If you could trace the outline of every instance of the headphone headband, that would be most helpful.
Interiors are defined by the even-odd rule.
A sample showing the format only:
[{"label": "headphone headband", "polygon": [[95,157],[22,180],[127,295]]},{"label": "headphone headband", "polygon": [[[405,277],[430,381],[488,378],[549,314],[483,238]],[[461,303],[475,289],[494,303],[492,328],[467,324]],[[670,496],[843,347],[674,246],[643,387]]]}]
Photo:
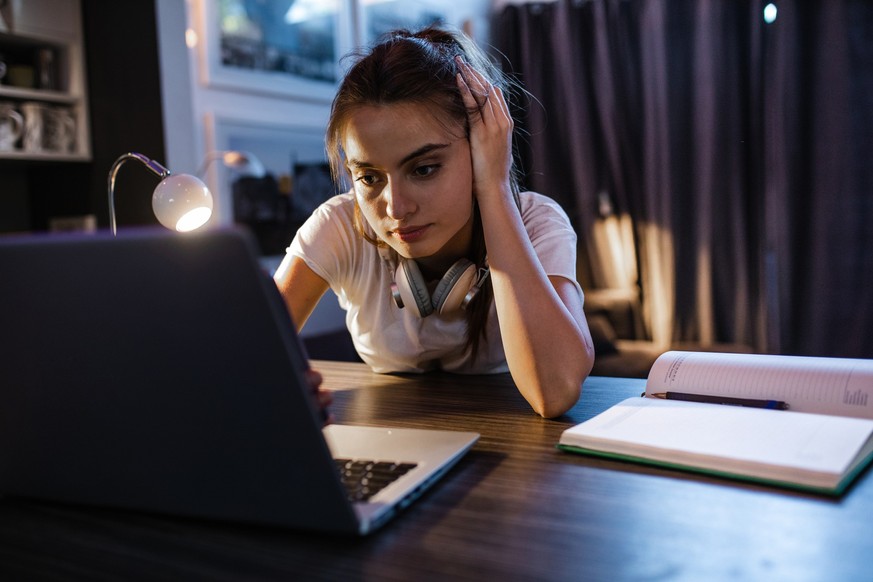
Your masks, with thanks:
[{"label": "headphone headband", "polygon": [[[379,245],[380,256],[391,280],[390,291],[395,304],[402,309],[408,306],[420,317],[425,317],[434,312],[445,315],[465,309],[475,298],[491,272],[486,262],[483,267],[478,268],[466,258],[462,258],[455,262],[437,284],[432,296],[428,291],[426,282],[421,274],[418,264],[413,260],[401,257],[389,247]],[[391,262],[392,251],[398,261],[395,267]]]}]

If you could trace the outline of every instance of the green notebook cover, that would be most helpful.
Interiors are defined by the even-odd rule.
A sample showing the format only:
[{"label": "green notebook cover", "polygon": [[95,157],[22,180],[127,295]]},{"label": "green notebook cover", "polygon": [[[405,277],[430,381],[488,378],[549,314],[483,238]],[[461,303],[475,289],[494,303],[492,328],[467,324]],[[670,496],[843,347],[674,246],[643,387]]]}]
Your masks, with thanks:
[{"label": "green notebook cover", "polygon": [[749,482],[806,492],[835,496],[841,496],[855,480],[870,464],[873,459],[873,451],[869,452],[863,460],[841,479],[837,486],[833,488],[809,486],[788,481],[762,478],[730,472],[698,467],[690,465],[666,462],[647,458],[607,452],[568,445],[557,444],[557,449],[567,452],[615,460],[675,470],[700,474],[739,481]]}]

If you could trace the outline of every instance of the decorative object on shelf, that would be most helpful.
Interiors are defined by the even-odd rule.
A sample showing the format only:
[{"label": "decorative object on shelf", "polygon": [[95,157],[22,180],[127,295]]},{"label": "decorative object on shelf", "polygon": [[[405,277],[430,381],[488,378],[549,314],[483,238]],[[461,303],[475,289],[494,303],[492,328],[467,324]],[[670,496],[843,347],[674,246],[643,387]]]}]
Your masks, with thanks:
[{"label": "decorative object on shelf", "polygon": [[45,47],[38,49],[36,56],[36,83],[38,88],[44,90],[57,90],[55,63],[55,54],[53,49]]},{"label": "decorative object on shelf", "polygon": [[144,165],[161,179],[153,194],[152,207],[158,221],[167,228],[181,232],[192,231],[204,225],[212,215],[213,197],[206,185],[197,177],[187,174],[172,174],[169,170],[157,162],[139,153],[131,152],[122,155],[114,162],[108,177],[108,194],[110,223],[113,236],[117,233],[114,199],[115,179],[120,166],[129,159],[135,159]]},{"label": "decorative object on shelf", "polygon": [[264,166],[258,158],[253,153],[236,150],[225,150],[223,151],[214,151],[207,154],[197,174],[200,179],[204,178],[209,165],[216,160],[221,159],[222,164],[241,176],[248,176],[256,178],[261,178],[266,174]]},{"label": "decorative object on shelf", "polygon": [[28,65],[14,64],[7,67],[8,84],[12,86],[25,89],[30,89],[34,87],[35,77],[34,67]]},{"label": "decorative object on shelf", "polygon": [[32,153],[59,153],[66,154],[76,150],[76,121],[72,108],[65,106],[57,106],[37,101],[30,101],[22,104],[21,109],[24,118],[23,141],[23,150]]},{"label": "decorative object on shelf", "polygon": [[48,107],[46,111],[44,143],[43,144],[46,151],[60,153],[69,153],[75,150],[76,140],[76,121],[72,110],[68,107]]},{"label": "decorative object on shelf", "polygon": [[5,151],[12,151],[16,149],[16,145],[24,130],[24,119],[11,102],[0,102],[0,152]]},{"label": "decorative object on shelf", "polygon": [[44,112],[46,107],[43,103],[35,102],[26,102],[21,105],[21,109],[24,119],[23,150],[27,152],[38,153],[43,151],[43,140],[45,115]]}]

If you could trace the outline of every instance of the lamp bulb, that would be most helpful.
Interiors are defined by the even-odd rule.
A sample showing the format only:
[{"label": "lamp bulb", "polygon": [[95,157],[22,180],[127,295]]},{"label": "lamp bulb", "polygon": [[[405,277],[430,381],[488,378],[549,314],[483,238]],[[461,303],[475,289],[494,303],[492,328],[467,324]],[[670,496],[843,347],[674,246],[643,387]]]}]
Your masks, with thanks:
[{"label": "lamp bulb", "polygon": [[152,205],[155,215],[160,223],[168,228],[182,232],[193,230],[205,224],[211,216],[213,207],[213,198],[207,187],[200,179],[188,174],[171,174],[162,180],[155,189],[152,199]]}]

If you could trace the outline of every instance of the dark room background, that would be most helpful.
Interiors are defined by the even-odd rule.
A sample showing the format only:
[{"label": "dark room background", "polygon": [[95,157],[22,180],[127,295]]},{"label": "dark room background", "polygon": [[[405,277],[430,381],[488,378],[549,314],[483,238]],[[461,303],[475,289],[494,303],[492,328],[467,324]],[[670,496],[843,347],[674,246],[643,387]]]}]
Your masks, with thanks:
[{"label": "dark room background", "polygon": [[[559,0],[545,3],[509,4],[494,15],[490,39],[518,80],[535,97],[521,121],[527,135],[517,144],[528,187],[556,198],[573,218],[582,243],[579,277],[586,292],[615,291],[638,302],[639,335],[665,347],[683,341],[700,345],[741,344],[761,352],[873,358],[873,3],[868,0],[778,1],[773,21],[764,20],[766,2],[759,0]],[[45,229],[50,216],[96,213],[100,224],[107,225],[106,174],[120,152],[137,150],[162,159],[164,147],[154,0],[112,2],[82,0],[91,115],[92,161],[60,164],[4,162],[0,165],[0,232]],[[129,199],[143,202],[118,218],[127,225],[153,222],[147,192],[155,183],[145,170],[129,163],[122,178]]]},{"label": "dark room background", "polygon": [[509,5],[496,15],[493,43],[505,56],[515,76],[534,97],[522,125],[527,135],[517,144],[528,186],[558,199],[575,221],[582,243],[579,278],[586,290],[621,289],[638,298],[643,335],[663,345],[680,342],[744,344],[759,352],[873,358],[873,3],[866,0],[781,1],[766,9],[768,2],[712,0],[561,0],[553,3]]}]

